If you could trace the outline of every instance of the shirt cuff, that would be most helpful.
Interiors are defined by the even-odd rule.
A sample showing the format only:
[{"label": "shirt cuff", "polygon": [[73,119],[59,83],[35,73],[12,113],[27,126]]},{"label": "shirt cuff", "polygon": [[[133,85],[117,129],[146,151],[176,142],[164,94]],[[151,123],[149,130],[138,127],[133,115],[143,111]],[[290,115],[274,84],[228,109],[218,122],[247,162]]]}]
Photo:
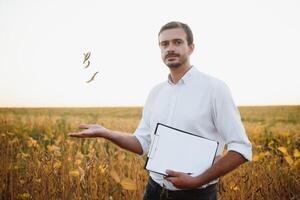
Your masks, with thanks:
[{"label": "shirt cuff", "polygon": [[229,143],[227,149],[228,151],[233,150],[231,151],[235,151],[239,153],[246,159],[249,161],[252,161],[252,145],[249,143],[246,144],[242,143],[244,144],[238,143]]},{"label": "shirt cuff", "polygon": [[142,157],[143,156],[147,154],[148,150],[148,145],[141,136],[137,135],[134,134],[134,135],[139,142],[142,148],[143,152],[141,155],[138,155]]}]

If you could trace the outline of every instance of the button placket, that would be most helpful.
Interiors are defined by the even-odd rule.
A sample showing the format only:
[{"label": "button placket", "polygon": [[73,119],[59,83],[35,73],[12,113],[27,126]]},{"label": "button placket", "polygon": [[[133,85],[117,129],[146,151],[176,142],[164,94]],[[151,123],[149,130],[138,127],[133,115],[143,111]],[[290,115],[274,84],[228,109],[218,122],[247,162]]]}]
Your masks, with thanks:
[{"label": "button placket", "polygon": [[172,126],[173,124],[173,117],[176,106],[177,98],[178,98],[179,86],[181,85],[172,85],[171,88],[172,93],[171,96],[171,100],[169,106],[169,113],[168,118],[167,120],[168,124]]}]

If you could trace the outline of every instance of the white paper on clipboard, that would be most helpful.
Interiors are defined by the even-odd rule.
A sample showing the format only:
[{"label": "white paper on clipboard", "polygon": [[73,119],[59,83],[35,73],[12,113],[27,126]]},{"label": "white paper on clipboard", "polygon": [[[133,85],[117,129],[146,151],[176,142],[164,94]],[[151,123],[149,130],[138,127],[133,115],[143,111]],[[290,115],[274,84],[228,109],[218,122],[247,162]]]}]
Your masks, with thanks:
[{"label": "white paper on clipboard", "polygon": [[219,143],[215,141],[184,131],[159,123],[158,123],[156,128],[155,133],[148,156],[145,168],[150,171],[165,175],[167,169],[191,174],[191,176],[197,176],[201,174],[210,167],[212,166],[217,150]]}]

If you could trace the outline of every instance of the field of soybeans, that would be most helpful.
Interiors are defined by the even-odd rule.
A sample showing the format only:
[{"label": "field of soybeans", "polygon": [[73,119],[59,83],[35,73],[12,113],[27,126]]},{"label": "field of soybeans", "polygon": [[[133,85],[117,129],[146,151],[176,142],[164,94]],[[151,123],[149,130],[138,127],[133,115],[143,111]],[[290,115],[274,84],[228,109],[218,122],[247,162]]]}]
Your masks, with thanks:
[{"label": "field of soybeans", "polygon": [[[66,134],[77,130],[80,123],[100,124],[110,129],[132,133],[136,128],[141,117],[142,108],[134,107],[129,108],[121,107],[119,108],[0,108],[0,200],[16,199],[53,200],[62,199],[71,200],[75,199],[92,200],[141,200],[148,177],[148,172],[144,169],[145,157],[141,157],[125,151],[114,145],[102,139],[87,139],[71,138]],[[300,106],[257,106],[255,107],[239,107],[242,120],[253,146],[253,161],[244,164],[230,173],[220,178],[218,190],[220,200],[254,200],[267,199],[274,200],[300,199]]]}]

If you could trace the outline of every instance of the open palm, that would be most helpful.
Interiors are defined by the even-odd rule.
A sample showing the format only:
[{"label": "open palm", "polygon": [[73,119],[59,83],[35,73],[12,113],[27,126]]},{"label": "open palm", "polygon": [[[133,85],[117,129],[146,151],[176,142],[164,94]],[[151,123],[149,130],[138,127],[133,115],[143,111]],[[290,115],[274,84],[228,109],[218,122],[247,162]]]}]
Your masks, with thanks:
[{"label": "open palm", "polygon": [[107,131],[107,129],[102,126],[95,124],[82,124],[78,127],[81,129],[85,129],[84,130],[77,132],[72,132],[68,134],[69,136],[74,137],[84,138],[93,137],[101,137],[105,135]]}]

